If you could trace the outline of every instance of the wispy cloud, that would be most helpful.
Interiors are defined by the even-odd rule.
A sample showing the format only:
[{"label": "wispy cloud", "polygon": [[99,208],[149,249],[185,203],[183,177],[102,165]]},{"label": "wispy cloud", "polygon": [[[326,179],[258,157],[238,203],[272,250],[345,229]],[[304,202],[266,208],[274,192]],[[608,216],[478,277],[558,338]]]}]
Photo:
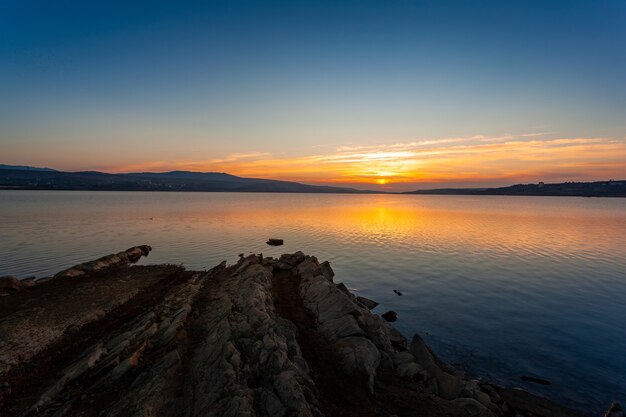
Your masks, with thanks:
[{"label": "wispy cloud", "polygon": [[118,171],[185,169],[200,171],[220,171],[240,175],[321,183],[365,183],[389,186],[405,183],[431,183],[496,181],[573,180],[626,177],[626,138],[546,138],[547,133],[528,133],[493,137],[479,135],[463,138],[447,138],[436,140],[418,140],[388,144],[351,146],[338,146],[332,151],[297,156],[275,155],[265,152],[242,153],[206,160],[166,161],[148,162],[131,166],[121,167]]}]

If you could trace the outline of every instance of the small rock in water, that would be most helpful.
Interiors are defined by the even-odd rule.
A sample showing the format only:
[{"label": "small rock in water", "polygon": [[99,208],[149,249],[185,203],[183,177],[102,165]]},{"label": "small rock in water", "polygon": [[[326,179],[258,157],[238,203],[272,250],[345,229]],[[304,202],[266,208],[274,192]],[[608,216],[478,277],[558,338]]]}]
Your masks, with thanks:
[{"label": "small rock in water", "polygon": [[375,307],[379,305],[379,303],[367,298],[359,296],[356,297],[356,298],[358,302],[359,302],[364,305],[364,306],[370,310],[374,309]]},{"label": "small rock in water", "polygon": [[402,296],[403,294],[399,291],[395,289],[392,291],[398,295],[398,296]]},{"label": "small rock in water", "polygon": [[394,311],[389,311],[381,315],[382,318],[389,322],[395,322],[397,319],[397,313]]},{"label": "small rock in water", "polygon": [[269,238],[267,242],[265,242],[269,245],[274,246],[279,246],[284,244],[284,243],[283,239],[279,239]]},{"label": "small rock in water", "polygon": [[605,417],[624,417],[624,413],[622,408],[619,402],[615,401],[611,404],[611,406],[610,407],[605,414]]},{"label": "small rock in water", "polygon": [[521,377],[521,379],[522,381],[535,383],[543,385],[551,385],[551,382],[545,379],[539,378],[538,377],[526,376],[525,375]]}]

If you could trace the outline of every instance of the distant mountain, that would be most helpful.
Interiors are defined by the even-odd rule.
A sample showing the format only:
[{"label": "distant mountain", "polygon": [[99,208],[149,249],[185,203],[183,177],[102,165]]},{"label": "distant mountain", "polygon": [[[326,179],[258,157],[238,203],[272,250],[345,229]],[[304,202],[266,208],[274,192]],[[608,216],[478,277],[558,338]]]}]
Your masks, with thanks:
[{"label": "distant mountain", "polygon": [[444,189],[419,190],[403,193],[407,194],[453,195],[509,195],[532,196],[571,196],[594,197],[626,197],[626,180],[618,181],[578,182],[571,182],[547,184],[542,183],[534,184],[519,184],[505,187],[493,188],[466,188]]},{"label": "distant mountain", "polygon": [[48,168],[40,168],[28,166],[0,164],[0,170],[15,170],[36,171],[41,171],[56,172],[56,170]]},{"label": "distant mountain", "polygon": [[122,174],[111,174],[94,171],[76,172],[65,172],[46,169],[22,167],[12,168],[5,164],[0,171],[0,189],[62,190],[138,191],[196,191],[219,192],[272,192],[295,193],[373,193],[373,191],[365,191],[347,188],[311,185],[285,181],[239,177],[224,173],[176,171],[160,173],[147,172]]}]

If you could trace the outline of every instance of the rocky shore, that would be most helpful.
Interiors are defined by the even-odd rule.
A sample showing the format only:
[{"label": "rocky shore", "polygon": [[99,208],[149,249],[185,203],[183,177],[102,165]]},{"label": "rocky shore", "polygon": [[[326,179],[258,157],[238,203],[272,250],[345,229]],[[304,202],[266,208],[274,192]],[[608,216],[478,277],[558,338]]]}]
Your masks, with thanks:
[{"label": "rocky shore", "polygon": [[[240,259],[234,266],[224,262],[205,272],[189,271],[174,265],[130,266],[142,256],[147,256],[151,248],[147,244],[76,266],[42,280],[17,281],[8,277],[0,278],[0,416],[164,416],[271,416],[383,416],[554,417],[577,416],[575,412],[520,390],[506,388],[473,379],[440,360],[417,334],[408,340],[387,321],[370,311],[377,303],[351,294],[345,285],[336,282],[331,265],[299,252],[272,258],[254,254]],[[619,417],[619,407],[611,417]]]}]

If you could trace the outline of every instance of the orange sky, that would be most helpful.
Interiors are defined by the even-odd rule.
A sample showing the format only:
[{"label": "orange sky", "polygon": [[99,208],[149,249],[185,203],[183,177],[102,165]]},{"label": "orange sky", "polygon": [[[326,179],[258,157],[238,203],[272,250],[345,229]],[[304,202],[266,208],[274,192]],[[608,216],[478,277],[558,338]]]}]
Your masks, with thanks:
[{"label": "orange sky", "polygon": [[325,149],[311,148],[298,155],[253,151],[228,155],[221,158],[151,161],[108,167],[113,172],[162,171],[174,170],[217,171],[241,176],[289,180],[302,182],[355,186],[360,188],[402,190],[451,186],[505,185],[521,182],[626,179],[626,138],[546,138],[547,134],[523,134],[497,137],[475,136],[467,138],[451,138],[376,145],[342,146]]}]

